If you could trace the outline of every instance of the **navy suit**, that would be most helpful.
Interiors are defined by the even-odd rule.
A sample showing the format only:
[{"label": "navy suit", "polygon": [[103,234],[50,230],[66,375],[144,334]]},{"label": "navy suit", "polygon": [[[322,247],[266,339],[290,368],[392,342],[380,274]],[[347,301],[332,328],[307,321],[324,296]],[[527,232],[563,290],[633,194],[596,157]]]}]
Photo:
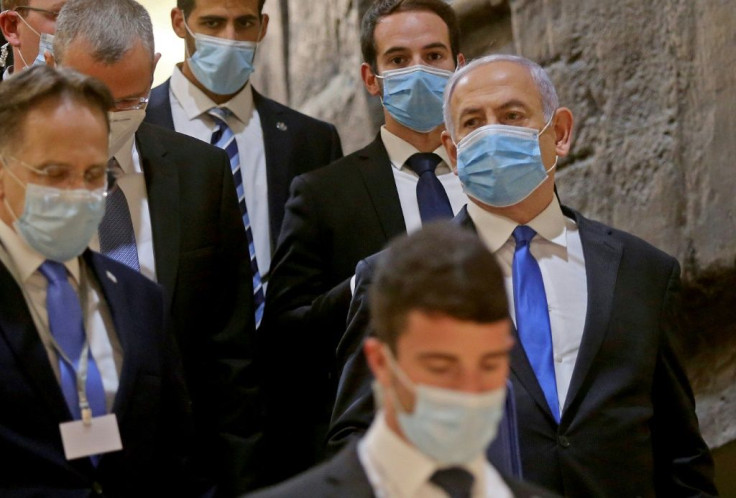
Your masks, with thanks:
[{"label": "navy suit", "polygon": [[[640,497],[715,496],[712,462],[708,449],[700,435],[689,383],[672,348],[672,340],[677,331],[677,299],[679,295],[679,266],[676,260],[633,236],[587,219],[578,213],[563,207],[563,213],[577,222],[584,253],[588,287],[588,313],[577,360],[559,426],[555,422],[531,366],[518,339],[511,353],[511,378],[515,392],[523,473],[525,479],[567,497]],[[364,319],[369,313],[365,296],[356,294],[349,322],[364,326],[349,327],[337,353],[344,365],[330,435],[332,445],[339,447],[357,433],[365,431],[372,419],[373,409],[369,386],[371,380],[359,347],[368,331]],[[476,229],[464,209],[455,220],[474,231]]]},{"label": "navy suit", "polygon": [[0,495],[6,497],[52,496],[57,497],[85,497],[100,492],[108,496],[192,496],[194,491],[189,485],[192,475],[188,460],[192,432],[190,406],[181,374],[181,365],[173,342],[164,329],[164,307],[161,289],[143,276],[118,263],[87,250],[82,257],[98,282],[124,353],[118,388],[112,411],[117,416],[123,447],[121,451],[103,454],[96,469],[88,457],[67,461],[64,456],[58,424],[71,420],[71,415],[20,288],[5,266],[0,262],[0,411],[0,454],[2,458],[0,477]]},{"label": "navy suit", "polygon": [[[284,206],[287,200],[292,179],[298,175],[328,164],[342,156],[342,148],[339,136],[333,125],[305,115],[265,97],[253,90],[253,101],[260,118],[264,142],[267,173],[271,245],[275,248],[284,216]],[[171,111],[170,92],[170,80],[152,89],[145,121],[173,130],[175,129]]]},{"label": "navy suit", "polygon": [[[248,498],[300,498],[306,496],[313,498],[375,498],[375,494],[361,463],[358,456],[356,444],[352,444],[343,450],[332,459],[321,465],[277,486],[248,495]],[[514,497],[519,498],[553,498],[557,496],[528,484],[504,478]]]}]

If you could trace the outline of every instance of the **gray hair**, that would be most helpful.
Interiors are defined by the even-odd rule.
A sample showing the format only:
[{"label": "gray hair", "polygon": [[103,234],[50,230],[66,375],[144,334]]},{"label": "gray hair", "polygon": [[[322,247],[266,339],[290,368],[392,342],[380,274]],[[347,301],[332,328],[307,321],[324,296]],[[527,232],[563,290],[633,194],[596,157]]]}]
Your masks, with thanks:
[{"label": "gray hair", "polygon": [[78,37],[89,42],[92,48],[92,57],[97,61],[107,65],[116,64],[139,40],[150,53],[152,60],[154,55],[154,43],[152,23],[147,10],[134,0],[69,0],[61,10],[57,20],[54,42],[54,54],[56,61],[62,64],[67,48]]},{"label": "gray hair", "polygon": [[476,68],[495,62],[510,62],[518,64],[528,69],[540,95],[545,121],[549,121],[559,106],[559,100],[554,85],[545,70],[535,62],[520,56],[505,54],[493,54],[476,59],[460,68],[452,75],[447,84],[444,92],[443,113],[446,129],[455,140],[455,129],[450,110],[450,102],[456,86],[460,79]]}]

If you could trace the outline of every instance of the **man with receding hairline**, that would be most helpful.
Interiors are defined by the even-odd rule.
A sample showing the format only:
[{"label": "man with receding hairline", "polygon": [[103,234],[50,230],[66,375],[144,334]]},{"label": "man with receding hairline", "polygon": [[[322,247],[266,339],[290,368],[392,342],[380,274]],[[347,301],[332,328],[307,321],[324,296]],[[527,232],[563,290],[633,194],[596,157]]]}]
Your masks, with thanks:
[{"label": "man with receding hairline", "polygon": [[59,71],[43,66],[22,71],[0,85],[0,316],[0,452],[2,456],[1,497],[51,496],[56,497],[193,495],[190,483],[197,470],[190,466],[192,429],[191,410],[174,341],[166,332],[163,294],[158,286],[132,269],[86,249],[104,213],[107,173],[110,92],[99,82],[67,69]]},{"label": "man with receding hairline", "polygon": [[251,489],[259,467],[256,451],[260,437],[260,411],[252,345],[255,326],[248,249],[226,152],[191,137],[143,122],[158,55],[154,49],[152,22],[146,10],[134,0],[69,0],[59,15],[54,47],[57,63],[100,79],[109,87],[115,101],[110,113],[112,130],[109,154],[118,173],[109,199],[119,195],[117,203],[110,202],[95,247],[137,269],[163,286],[168,322],[180,348],[198,436],[198,456],[225,494]]}]

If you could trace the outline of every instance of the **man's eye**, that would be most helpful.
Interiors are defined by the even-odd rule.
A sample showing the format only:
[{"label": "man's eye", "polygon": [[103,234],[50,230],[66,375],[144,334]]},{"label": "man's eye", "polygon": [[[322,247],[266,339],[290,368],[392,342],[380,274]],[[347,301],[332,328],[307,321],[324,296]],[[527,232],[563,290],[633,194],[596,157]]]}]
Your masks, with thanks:
[{"label": "man's eye", "polygon": [[465,128],[475,128],[478,126],[479,120],[476,118],[471,118],[462,122],[462,127]]},{"label": "man's eye", "polygon": [[441,60],[443,58],[443,54],[442,54],[438,52],[433,52],[429,54],[428,53],[427,59],[433,61]]},{"label": "man's eye", "polygon": [[203,20],[202,22],[201,20],[201,25],[209,29],[214,29],[218,27],[219,25],[219,21],[215,20]]},{"label": "man's eye", "polygon": [[57,179],[66,177],[68,174],[68,169],[61,166],[49,165],[41,170],[42,174],[50,178]]},{"label": "man's eye", "polygon": [[390,63],[395,65],[399,65],[403,64],[405,60],[404,57],[402,57],[396,56],[398,57],[394,57],[389,60]]}]

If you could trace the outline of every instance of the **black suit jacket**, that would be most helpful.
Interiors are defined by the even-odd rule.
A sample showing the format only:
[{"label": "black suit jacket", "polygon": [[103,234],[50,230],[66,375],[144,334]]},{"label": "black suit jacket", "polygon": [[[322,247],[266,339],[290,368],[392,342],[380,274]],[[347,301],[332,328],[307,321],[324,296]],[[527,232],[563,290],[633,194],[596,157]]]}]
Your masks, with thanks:
[{"label": "black suit jacket", "polygon": [[[284,206],[287,200],[290,183],[295,176],[328,164],[343,156],[340,138],[333,125],[305,115],[265,97],[253,90],[254,104],[260,118],[264,141],[267,172],[271,245],[275,248],[284,215]],[[146,113],[146,121],[173,130],[175,129],[171,111],[170,92],[170,79],[152,90]]]},{"label": "black suit jacket", "polygon": [[[277,486],[248,495],[248,498],[300,498],[306,496],[313,498],[374,498],[375,494],[361,463],[358,456],[356,444],[352,444],[343,450],[332,459],[321,465]],[[505,482],[511,490],[515,498],[553,498],[557,496],[531,485],[508,479],[504,477]]]},{"label": "black suit jacket", "polygon": [[112,411],[117,417],[123,447],[121,451],[103,454],[96,469],[88,458],[65,460],[58,424],[73,420],[20,288],[5,266],[0,262],[0,396],[0,454],[3,462],[0,477],[0,495],[7,497],[51,496],[60,497],[84,497],[93,495],[93,489],[101,489],[106,496],[192,496],[194,488],[190,487],[191,469],[188,461],[192,431],[190,407],[175,346],[164,328],[164,309],[162,293],[158,286],[139,274],[120,264],[88,250],[82,258],[95,275],[125,355]]},{"label": "black suit jacket", "polygon": [[[273,260],[263,325],[259,333],[260,346],[259,357],[263,359],[269,411],[267,419],[269,445],[278,460],[276,480],[288,477],[311,466],[321,456],[314,448],[321,450],[334,396],[334,378],[330,380],[336,342],[343,332],[350,299],[349,281],[359,260],[382,249],[391,238],[406,231],[399,199],[386,149],[379,137],[368,146],[325,167],[298,177],[293,181],[280,238]],[[294,407],[299,407],[299,415],[294,417]]]},{"label": "black suit jacket", "polygon": [[147,188],[157,278],[162,287],[171,328],[181,350],[187,384],[191,394],[197,432],[201,438],[198,453],[223,489],[250,490],[258,468],[256,451],[261,432],[261,407],[257,391],[258,379],[253,365],[255,324],[247,240],[243,229],[227,155],[221,149],[184,135],[143,122],[135,135]]},{"label": "black suit jacket", "polygon": [[[672,347],[672,338],[677,330],[676,310],[679,291],[679,266],[676,260],[633,236],[587,219],[576,212],[563,207],[563,212],[577,222],[584,252],[588,290],[588,312],[581,345],[559,426],[555,422],[519,340],[511,353],[511,376],[516,396],[523,475],[528,480],[567,497],[594,497],[715,496],[711,455],[700,435],[689,382]],[[371,380],[360,347],[367,330],[368,303],[364,295],[356,294],[348,331],[340,347],[339,356],[347,367],[343,371],[330,435],[334,446],[344,445],[352,431],[364,432],[372,419],[373,407],[368,386]],[[455,220],[474,231],[476,229],[464,209]],[[362,271],[373,271],[369,264],[362,267]]]}]

